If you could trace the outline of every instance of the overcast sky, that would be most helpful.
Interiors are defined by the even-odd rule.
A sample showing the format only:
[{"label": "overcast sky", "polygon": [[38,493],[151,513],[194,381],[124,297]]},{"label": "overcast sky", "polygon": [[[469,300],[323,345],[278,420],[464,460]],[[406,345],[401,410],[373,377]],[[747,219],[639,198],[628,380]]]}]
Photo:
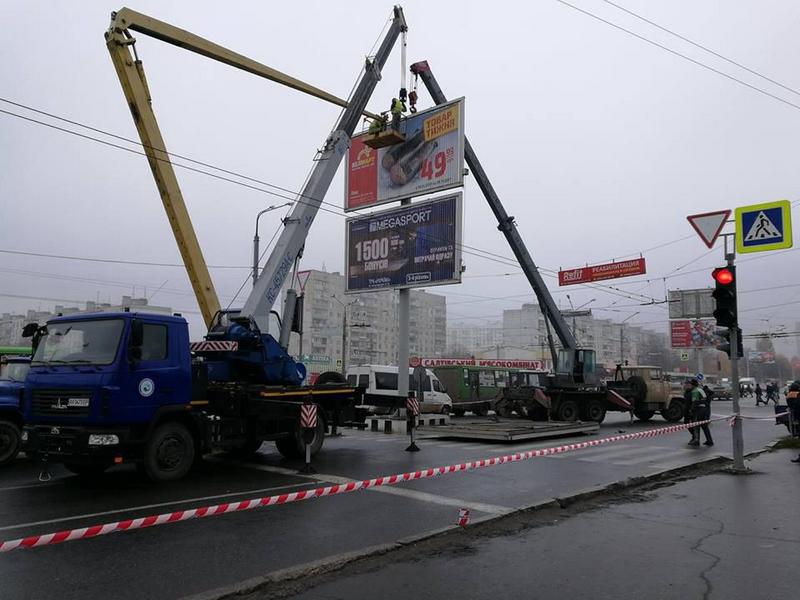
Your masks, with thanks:
[{"label": "overcast sky", "polygon": [[[663,300],[667,289],[710,286],[710,269],[723,263],[721,247],[708,251],[692,234],[685,215],[779,199],[800,200],[797,140],[800,129],[800,96],[702,51],[600,0],[570,0],[574,5],[797,105],[790,106],[645,42],[556,1],[447,3],[406,1],[409,62],[427,58],[448,97],[465,96],[468,137],[539,266],[552,270],[644,254],[648,276],[610,282],[617,290],[549,286],[562,306],[589,304],[598,316],[638,323],[665,330],[666,305],[637,306],[645,300]],[[145,158],[0,113],[0,250],[177,264],[180,258]],[[298,191],[339,111],[335,106],[137,34],[157,116],[169,150]],[[111,1],[49,2],[5,0],[0,7],[1,97],[133,139],[137,135],[103,41],[111,11],[122,6]],[[389,2],[170,2],[138,0],[130,7],[188,30],[336,94],[346,96],[392,8]],[[791,0],[620,0],[618,4],[799,92],[800,5]],[[192,320],[194,336],[202,335],[196,303],[182,268],[125,265],[0,254],[0,312],[52,307],[56,300],[115,300],[132,291],[183,312]],[[284,199],[180,169],[178,175],[207,263],[224,267],[210,271],[225,305],[248,277],[255,213]],[[746,334],[780,327],[797,332],[800,319],[800,253],[792,252],[742,255],[739,270],[741,322]],[[464,284],[431,290],[447,295],[449,320],[479,324],[491,321],[532,296],[525,280],[514,267],[467,254]],[[512,255],[473,179],[465,187],[464,244],[505,257]],[[316,217],[301,267],[342,271],[344,218],[324,212]],[[399,86],[399,54],[396,50],[369,107],[384,111]],[[341,204],[344,183],[341,168],[325,200]],[[283,211],[262,217],[262,241],[270,238]],[[0,101],[0,108],[55,124],[52,120]],[[432,104],[422,88],[420,108]],[[797,355],[794,339],[784,350]]]}]

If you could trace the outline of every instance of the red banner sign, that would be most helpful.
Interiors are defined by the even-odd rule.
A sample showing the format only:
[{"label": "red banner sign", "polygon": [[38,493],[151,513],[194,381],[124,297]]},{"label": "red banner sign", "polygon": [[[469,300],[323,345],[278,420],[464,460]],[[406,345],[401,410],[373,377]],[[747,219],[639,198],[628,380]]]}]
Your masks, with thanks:
[{"label": "red banner sign", "polygon": [[526,369],[543,371],[547,368],[544,360],[534,359],[529,360],[515,359],[482,359],[460,358],[420,358],[421,364],[425,367],[437,367],[448,366],[471,367],[502,368],[521,369]]},{"label": "red banner sign", "polygon": [[561,286],[593,282],[609,279],[626,277],[645,274],[646,272],[645,258],[639,258],[634,260],[610,263],[567,270],[559,271],[559,285]]}]

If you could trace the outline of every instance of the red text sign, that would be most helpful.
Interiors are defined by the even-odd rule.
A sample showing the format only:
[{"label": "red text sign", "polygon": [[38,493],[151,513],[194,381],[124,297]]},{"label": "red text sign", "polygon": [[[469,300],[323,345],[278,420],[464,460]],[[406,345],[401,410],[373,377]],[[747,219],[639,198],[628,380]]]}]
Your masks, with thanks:
[{"label": "red text sign", "polygon": [[626,277],[644,274],[646,273],[646,266],[644,258],[639,258],[634,260],[610,263],[567,270],[559,271],[559,286],[578,284],[604,280],[609,279]]}]

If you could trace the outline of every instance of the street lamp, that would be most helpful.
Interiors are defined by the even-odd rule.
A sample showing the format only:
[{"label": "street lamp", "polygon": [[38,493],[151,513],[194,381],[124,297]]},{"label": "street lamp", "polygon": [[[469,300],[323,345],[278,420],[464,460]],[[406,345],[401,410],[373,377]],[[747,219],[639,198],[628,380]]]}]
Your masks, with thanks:
[{"label": "street lamp", "polygon": [[624,325],[627,321],[641,313],[637,311],[624,319],[620,324],[620,365],[624,364]]},{"label": "street lamp", "polygon": [[343,307],[342,345],[342,373],[346,375],[346,363],[347,357],[346,353],[347,345],[347,309],[353,304],[360,303],[360,299],[356,298],[351,301],[346,303],[342,301],[334,295],[330,296]]},{"label": "street lamp", "polygon": [[253,240],[253,252],[252,275],[253,285],[255,286],[258,278],[259,256],[259,241],[260,241],[258,232],[259,228],[259,219],[264,214],[292,204],[291,201],[280,205],[272,205],[260,211],[257,215],[255,223],[255,234]]}]

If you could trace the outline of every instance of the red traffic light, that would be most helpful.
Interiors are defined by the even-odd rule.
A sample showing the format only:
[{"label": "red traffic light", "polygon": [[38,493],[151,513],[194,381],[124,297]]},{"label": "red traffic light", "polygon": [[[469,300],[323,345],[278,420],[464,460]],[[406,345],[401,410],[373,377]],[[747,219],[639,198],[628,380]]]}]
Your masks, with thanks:
[{"label": "red traffic light", "polygon": [[729,285],[734,282],[734,277],[733,273],[730,269],[726,268],[717,268],[712,271],[712,277],[718,284],[723,285]]}]

